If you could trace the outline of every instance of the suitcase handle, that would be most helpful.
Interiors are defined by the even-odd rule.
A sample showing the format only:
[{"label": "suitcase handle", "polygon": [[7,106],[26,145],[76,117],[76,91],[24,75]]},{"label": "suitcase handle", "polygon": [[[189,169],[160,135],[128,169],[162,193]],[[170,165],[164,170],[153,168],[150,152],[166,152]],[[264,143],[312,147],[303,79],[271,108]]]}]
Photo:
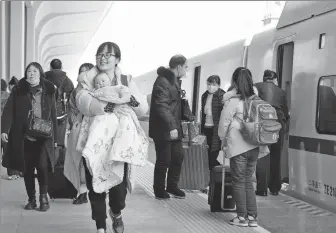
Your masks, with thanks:
[{"label": "suitcase handle", "polygon": [[[225,164],[226,166],[225,161],[225,157],[226,157],[223,149],[222,149],[223,151],[223,159],[222,174],[222,182],[221,197],[221,209],[224,210],[225,210],[224,207],[224,202],[225,186]],[[224,148],[223,147],[223,141],[222,144],[221,148]]]},{"label": "suitcase handle", "polygon": [[221,197],[221,209],[224,210],[224,202],[225,186],[225,163],[223,163],[222,170],[222,182]]}]

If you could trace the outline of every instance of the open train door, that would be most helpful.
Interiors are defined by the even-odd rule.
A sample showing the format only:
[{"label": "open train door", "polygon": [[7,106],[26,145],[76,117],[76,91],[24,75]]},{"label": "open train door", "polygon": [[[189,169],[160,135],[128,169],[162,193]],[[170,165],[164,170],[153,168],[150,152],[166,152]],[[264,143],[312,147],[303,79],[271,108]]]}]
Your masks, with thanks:
[{"label": "open train door", "polygon": [[[291,105],[291,94],[292,78],[294,50],[294,42],[289,42],[291,43],[280,44],[278,48],[277,55],[277,71],[279,78],[278,83],[280,88],[282,88],[286,93],[286,95],[288,110],[290,113]],[[286,130],[284,138],[284,142],[281,154],[281,177],[283,182],[289,184],[289,168],[288,157],[289,135],[289,131],[290,130]],[[287,128],[289,129],[290,119]]]}]

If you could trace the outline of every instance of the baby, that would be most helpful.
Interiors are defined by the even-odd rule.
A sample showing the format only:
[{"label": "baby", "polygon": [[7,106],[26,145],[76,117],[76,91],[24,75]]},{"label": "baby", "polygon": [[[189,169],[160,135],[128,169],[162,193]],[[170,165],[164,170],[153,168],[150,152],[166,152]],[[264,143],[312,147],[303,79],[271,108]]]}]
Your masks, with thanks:
[{"label": "baby", "polygon": [[[95,97],[103,101],[104,101],[116,104],[125,104],[131,102],[131,94],[128,87],[125,86],[121,84],[120,85],[112,86],[112,83],[109,77],[106,73],[102,72],[101,72],[94,78],[95,91],[91,94]],[[119,80],[118,83],[120,83]]]},{"label": "baby", "polygon": [[[124,162],[142,167],[146,163],[148,148],[148,140],[144,131],[140,125],[137,117],[130,104],[136,102],[128,87],[123,85],[117,79],[117,85],[113,86],[108,74],[101,72],[96,75],[94,82],[95,89],[90,94],[101,101],[115,104],[115,109],[121,107],[128,109],[124,114],[107,113],[91,117],[87,122],[89,129],[86,133],[87,139],[82,153],[87,162],[88,167],[93,177],[97,177],[103,182],[108,179],[107,175],[117,163]],[[101,164],[103,165],[104,172],[95,169],[101,169]],[[117,184],[109,184],[110,187]],[[100,166],[96,166],[95,164],[100,164]],[[101,181],[95,181],[96,183]]]}]

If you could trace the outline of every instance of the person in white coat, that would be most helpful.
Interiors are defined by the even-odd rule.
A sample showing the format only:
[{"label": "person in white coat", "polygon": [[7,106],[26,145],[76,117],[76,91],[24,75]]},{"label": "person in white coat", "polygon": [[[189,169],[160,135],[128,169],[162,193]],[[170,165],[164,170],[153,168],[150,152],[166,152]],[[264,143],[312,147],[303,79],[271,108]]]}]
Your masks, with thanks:
[{"label": "person in white coat", "polygon": [[226,157],[230,159],[230,168],[232,179],[233,197],[236,203],[237,211],[237,216],[230,221],[230,224],[240,226],[250,226],[252,227],[257,226],[257,209],[256,198],[252,182],[252,176],[255,171],[257,160],[269,153],[268,147],[260,147],[251,144],[244,139],[240,131],[244,112],[244,103],[250,96],[255,95],[251,73],[247,68],[239,67],[234,71],[231,82],[231,87],[223,97],[224,105],[220,118],[218,130],[218,134],[222,141],[224,146],[224,150]]},{"label": "person in white coat", "polygon": [[[138,118],[144,116],[148,110],[148,104],[146,98],[138,89],[134,81],[128,76],[117,77],[118,73],[116,68],[121,58],[121,52],[119,46],[112,42],[105,42],[98,47],[96,55],[96,66],[90,70],[79,75],[79,79],[80,83],[86,83],[85,87],[76,94],[76,104],[80,112],[85,116],[92,116],[103,115],[107,112],[113,112],[117,114],[122,114],[128,111],[134,111],[138,117]],[[130,108],[121,106],[115,106],[114,104],[101,101],[91,95],[94,85],[93,80],[99,71],[104,71],[110,78],[112,82],[118,80],[126,84],[132,91],[133,96],[139,104],[137,107]],[[112,219],[112,226],[115,233],[124,233],[124,224],[121,216],[121,212],[126,206],[125,200],[126,202],[127,189],[131,190],[131,185],[130,178],[132,174],[131,166],[126,163],[124,165],[124,178],[122,182],[108,190],[110,208],[109,213]],[[92,215],[92,219],[95,220],[98,233],[106,233],[106,205],[105,201],[106,193],[97,193],[93,190],[92,181],[93,178],[85,162],[84,162],[86,177],[86,183],[89,190],[89,198],[91,205]]]}]

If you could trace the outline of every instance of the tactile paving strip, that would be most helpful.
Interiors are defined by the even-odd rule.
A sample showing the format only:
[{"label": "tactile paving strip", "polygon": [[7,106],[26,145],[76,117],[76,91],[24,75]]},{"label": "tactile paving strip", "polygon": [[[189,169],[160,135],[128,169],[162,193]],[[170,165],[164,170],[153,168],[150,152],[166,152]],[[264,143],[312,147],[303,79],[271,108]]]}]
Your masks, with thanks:
[{"label": "tactile paving strip", "polygon": [[172,198],[169,200],[158,200],[154,199],[154,195],[152,186],[153,176],[153,168],[148,166],[143,167],[139,167],[137,171],[138,177],[137,181],[139,185],[141,185],[148,194],[153,197],[153,201],[159,201],[163,207],[169,209],[174,217],[184,225],[186,229],[193,233],[218,233],[222,232],[233,233],[255,233],[259,232],[252,228],[246,227],[241,227],[233,226],[229,225],[228,221],[232,218],[232,214],[222,213],[211,213],[209,206],[204,198],[203,198],[196,193],[188,192],[187,194],[187,198],[183,200]]},{"label": "tactile paving strip", "polygon": [[290,200],[284,200],[284,202],[300,209],[303,211],[307,212],[315,216],[320,217],[329,216],[333,216],[333,214],[327,211],[320,208],[307,203],[302,201],[293,199],[288,199]]}]

